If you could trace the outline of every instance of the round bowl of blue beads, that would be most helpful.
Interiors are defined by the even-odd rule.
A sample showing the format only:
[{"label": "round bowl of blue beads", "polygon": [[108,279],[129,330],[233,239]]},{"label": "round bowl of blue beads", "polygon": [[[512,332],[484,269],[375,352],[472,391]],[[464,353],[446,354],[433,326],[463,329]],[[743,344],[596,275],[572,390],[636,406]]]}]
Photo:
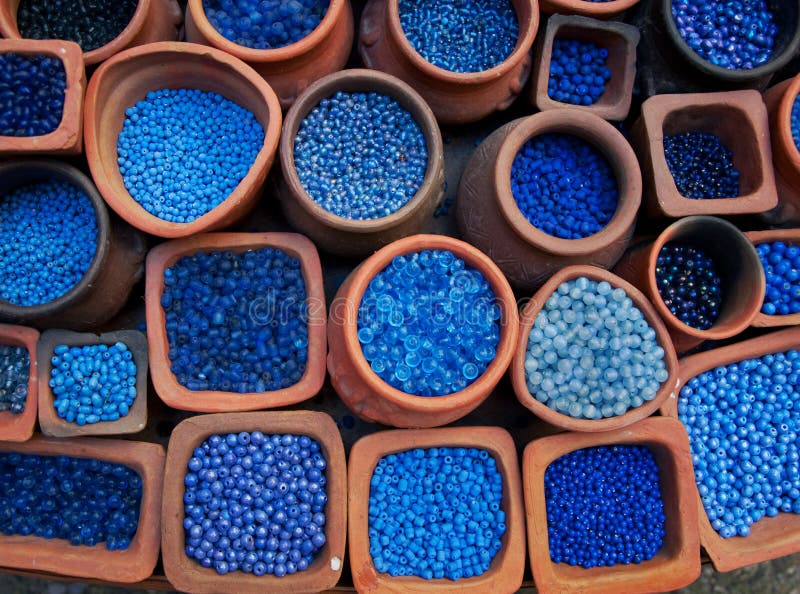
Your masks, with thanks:
[{"label": "round bowl of blue beads", "polygon": [[800,231],[796,229],[775,229],[773,230],[749,232],[745,234],[755,246],[765,272],[766,284],[765,298],[759,314],[753,319],[752,326],[759,327],[792,326],[800,324]]},{"label": "round bowl of blue beads", "polygon": [[38,406],[37,344],[40,334],[32,328],[0,324],[0,440],[19,442],[29,440],[35,431]]}]

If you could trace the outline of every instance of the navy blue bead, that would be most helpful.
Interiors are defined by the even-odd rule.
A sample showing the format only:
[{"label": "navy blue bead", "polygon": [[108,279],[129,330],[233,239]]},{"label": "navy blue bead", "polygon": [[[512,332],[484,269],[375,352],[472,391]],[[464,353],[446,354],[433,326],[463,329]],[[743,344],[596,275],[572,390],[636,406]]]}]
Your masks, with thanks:
[{"label": "navy blue bead", "polygon": [[766,290],[764,302],[761,311],[767,315],[787,315],[800,312],[800,250],[798,246],[778,241],[774,242],[765,242],[757,245],[757,252],[765,272],[766,280]]},{"label": "navy blue bead", "polygon": [[0,345],[0,412],[7,411],[14,415],[24,413],[26,404],[30,371],[30,356],[27,348],[18,346]]},{"label": "navy blue bead", "polygon": [[736,198],[739,194],[739,184],[740,174],[734,165],[732,152],[728,150],[717,136],[709,133],[693,132],[673,135],[665,135],[663,141],[666,160],[676,186],[682,196],[693,199]]},{"label": "navy blue bead", "polygon": [[593,105],[602,96],[611,77],[611,72],[607,67],[608,50],[590,41],[585,42],[575,39],[556,38],[552,46],[548,87],[548,94],[551,99],[564,103],[583,106]]},{"label": "navy blue bead", "polygon": [[59,59],[47,56],[25,56],[13,53],[1,53],[0,58],[0,136],[27,137],[49,134],[58,128],[62,120],[66,83],[66,75],[63,64]]},{"label": "navy blue bead", "polygon": [[791,122],[790,124],[792,136],[796,147],[800,151],[800,94],[794,100],[791,113]]}]

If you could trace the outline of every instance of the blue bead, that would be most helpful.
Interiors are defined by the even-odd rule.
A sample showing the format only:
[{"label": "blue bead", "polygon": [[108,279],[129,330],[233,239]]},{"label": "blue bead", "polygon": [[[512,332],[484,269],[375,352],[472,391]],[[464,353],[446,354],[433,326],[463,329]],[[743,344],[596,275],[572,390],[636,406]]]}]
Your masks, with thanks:
[{"label": "blue bead", "polygon": [[734,198],[739,197],[739,172],[734,165],[732,152],[726,148],[720,139],[713,134],[700,132],[692,132],[674,135],[664,135],[663,142],[667,164],[677,188],[682,196],[692,199]]},{"label": "blue bead", "polygon": [[0,412],[8,411],[13,415],[22,414],[25,410],[28,393],[28,387],[30,372],[30,358],[27,348],[23,347],[4,345],[0,345]]},{"label": "blue bead", "polygon": [[787,244],[781,241],[776,242],[765,242],[757,245],[757,251],[765,272],[766,280],[766,290],[762,313],[769,315],[786,315],[800,312],[800,300],[796,299],[800,291],[800,250],[795,246]]},{"label": "blue bead", "polygon": [[717,263],[701,249],[681,242],[669,242],[662,247],[657,257],[655,275],[659,294],[667,307],[679,320],[688,326],[702,330],[706,330],[713,326],[719,316],[724,296],[722,289],[722,280]]},{"label": "blue bead", "polygon": [[[586,106],[595,104],[605,91],[607,82],[611,79],[611,73],[606,64],[608,51],[594,43],[571,39],[556,38],[552,46],[548,92],[550,98],[563,103]],[[596,79],[599,83],[595,84]]]},{"label": "blue bead", "polygon": [[58,128],[62,119],[66,81],[66,74],[62,62],[56,58],[45,56],[25,56],[13,53],[0,53],[0,136],[27,137],[49,134]]}]

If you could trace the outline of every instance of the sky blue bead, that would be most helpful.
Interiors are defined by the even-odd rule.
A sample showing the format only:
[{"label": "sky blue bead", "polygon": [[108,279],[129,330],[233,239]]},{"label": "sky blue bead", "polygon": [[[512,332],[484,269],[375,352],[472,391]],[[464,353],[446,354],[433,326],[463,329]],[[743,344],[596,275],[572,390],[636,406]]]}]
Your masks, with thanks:
[{"label": "sky blue bead", "polygon": [[30,356],[27,348],[18,346],[0,345],[0,412],[9,412],[13,415],[22,414],[25,410],[28,393],[28,387],[30,372]]},{"label": "sky blue bead", "polygon": [[[550,61],[550,74],[548,84],[548,95],[553,100],[574,105],[589,106],[597,102],[605,91],[606,85],[612,75],[606,65],[608,50],[590,41],[585,42],[574,39],[555,38],[553,42]],[[593,84],[596,78],[600,80],[598,85]]]},{"label": "sky blue bead", "polygon": [[9,52],[0,54],[0,136],[27,137],[49,134],[61,125],[66,84],[66,74],[61,60],[47,56],[25,56]]}]

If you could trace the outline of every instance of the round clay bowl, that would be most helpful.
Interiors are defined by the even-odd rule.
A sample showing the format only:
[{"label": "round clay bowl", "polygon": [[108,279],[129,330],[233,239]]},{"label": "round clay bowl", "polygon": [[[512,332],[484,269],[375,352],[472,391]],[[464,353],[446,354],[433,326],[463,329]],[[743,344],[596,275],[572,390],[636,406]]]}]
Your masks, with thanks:
[{"label": "round clay bowl", "polygon": [[24,347],[28,352],[30,363],[25,410],[20,414],[13,414],[9,411],[0,412],[0,441],[21,442],[31,438],[35,429],[38,405],[38,374],[37,343],[40,335],[36,330],[24,327],[0,324],[0,345]]},{"label": "round clay bowl", "polygon": [[793,78],[783,82],[767,91],[765,98],[769,110],[770,126],[774,162],[780,173],[786,180],[795,183],[800,183],[800,154],[792,136],[791,123],[791,115],[795,100],[800,92],[800,74]]},{"label": "round clay bowl", "polygon": [[[773,230],[757,231],[745,233],[749,240],[756,246],[762,243],[770,243],[779,241],[800,247],[800,229],[777,229]],[[786,315],[769,315],[759,312],[752,321],[752,326],[764,328],[771,327],[800,325],[800,312]]]},{"label": "round clay bowl", "polygon": [[511,0],[520,23],[518,40],[515,48],[505,61],[491,69],[475,73],[455,73],[436,66],[423,58],[412,46],[405,36],[400,21],[398,0],[368,0],[362,15],[359,34],[359,52],[365,65],[371,69],[380,70],[396,76],[410,85],[427,101],[441,124],[462,124],[476,121],[496,111],[508,108],[521,91],[530,73],[531,63],[530,51],[539,25],[538,0]]},{"label": "round clay bowl", "polygon": [[[515,297],[503,274],[491,260],[471,245],[451,237],[436,235],[415,235],[397,241],[383,248],[361,264],[342,284],[331,306],[328,327],[329,348],[328,367],[333,387],[351,411],[364,420],[397,427],[433,427],[447,424],[468,414],[489,396],[510,364],[517,341],[519,323]],[[483,275],[491,286],[501,310],[501,332],[495,358],[481,375],[467,388],[446,396],[432,397],[410,395],[389,385],[373,371],[364,356],[357,335],[358,308],[370,281],[389,264],[394,257],[424,250],[449,250]]]},{"label": "round clay bowl", "polygon": [[[653,414],[672,393],[678,380],[677,375],[678,368],[677,357],[668,332],[653,306],[641,291],[619,277],[603,269],[590,266],[571,266],[556,273],[533,297],[522,310],[520,320],[520,333],[516,350],[510,370],[513,387],[518,400],[538,417],[552,425],[569,431],[592,432],[609,431],[626,427]],[[559,412],[536,399],[528,390],[524,365],[527,351],[529,335],[536,319],[548,299],[563,283],[583,276],[595,282],[607,281],[614,288],[622,288],[635,305],[643,314],[650,327],[656,332],[656,341],[664,350],[664,362],[669,376],[662,384],[654,399],[628,411],[622,415],[594,420],[573,417]]]},{"label": "round clay bowl", "polygon": [[[491,134],[471,157],[460,182],[456,211],[458,225],[465,239],[490,256],[500,267],[514,287],[527,292],[536,290],[557,271],[569,265],[587,264],[609,269],[621,257],[631,238],[642,195],[642,177],[636,156],[625,138],[612,125],[593,114],[573,109],[556,109],[512,121]],[[617,179],[619,198],[616,212],[607,225],[596,234],[577,240],[562,239],[546,234],[532,225],[518,208],[511,189],[511,171],[515,156],[530,138],[547,133],[566,133],[582,138],[596,147],[607,159]]]},{"label": "round clay bowl", "polygon": [[[95,183],[109,206],[133,226],[150,234],[162,237],[181,237],[228,226],[245,216],[256,204],[277,148],[282,119],[279,102],[269,85],[251,68],[236,58],[216,49],[200,45],[174,42],[161,42],[126,50],[101,65],[92,77],[87,91],[85,113],[85,141],[87,157]],[[175,89],[188,88],[217,93],[251,111],[265,129],[264,143],[248,173],[230,195],[214,209],[190,223],[169,222],[151,214],[135,201],[126,189],[118,167],[117,140],[125,119],[125,110],[144,99],[148,92],[166,88]]]},{"label": "round clay bowl", "polygon": [[579,15],[601,19],[609,19],[638,4],[639,0],[611,0],[603,2],[593,2],[589,0],[540,0],[540,5],[542,13],[549,15],[555,13],[567,15]]},{"label": "round clay bowl", "polygon": [[[390,75],[370,70],[356,69],[334,73],[314,83],[301,95],[287,114],[280,143],[280,157],[282,176],[279,188],[279,195],[284,213],[292,226],[307,235],[325,251],[339,255],[364,256],[393,241],[417,232],[427,223],[444,193],[444,163],[442,138],[434,115],[421,96],[405,83]],[[428,154],[426,175],[417,193],[401,208],[388,216],[369,220],[352,220],[337,215],[325,209],[310,197],[301,183],[295,166],[294,143],[299,128],[305,118],[322,100],[331,96],[338,91],[351,92],[378,92],[389,96],[412,115],[425,136]]]},{"label": "round clay bowl", "polygon": [[98,241],[94,259],[84,277],[70,290],[59,298],[44,304],[32,306],[19,306],[0,300],[0,319],[8,321],[26,323],[39,327],[49,327],[56,326],[73,329],[90,329],[110,320],[125,304],[132,288],[142,277],[145,246],[142,236],[109,214],[105,203],[89,178],[72,166],[54,161],[30,160],[8,162],[0,165],[0,196],[22,185],[49,179],[71,183],[88,196],[94,207],[98,231]]},{"label": "round clay bowl", "polygon": [[215,29],[206,16],[202,0],[188,0],[186,15],[186,41],[213,46],[246,62],[268,81],[277,94],[283,107],[287,109],[311,83],[324,76],[342,69],[346,63],[353,45],[354,28],[352,8],[349,0],[331,0],[325,15],[317,27],[303,39],[281,48],[271,49],[255,49],[240,45],[227,39]]}]

